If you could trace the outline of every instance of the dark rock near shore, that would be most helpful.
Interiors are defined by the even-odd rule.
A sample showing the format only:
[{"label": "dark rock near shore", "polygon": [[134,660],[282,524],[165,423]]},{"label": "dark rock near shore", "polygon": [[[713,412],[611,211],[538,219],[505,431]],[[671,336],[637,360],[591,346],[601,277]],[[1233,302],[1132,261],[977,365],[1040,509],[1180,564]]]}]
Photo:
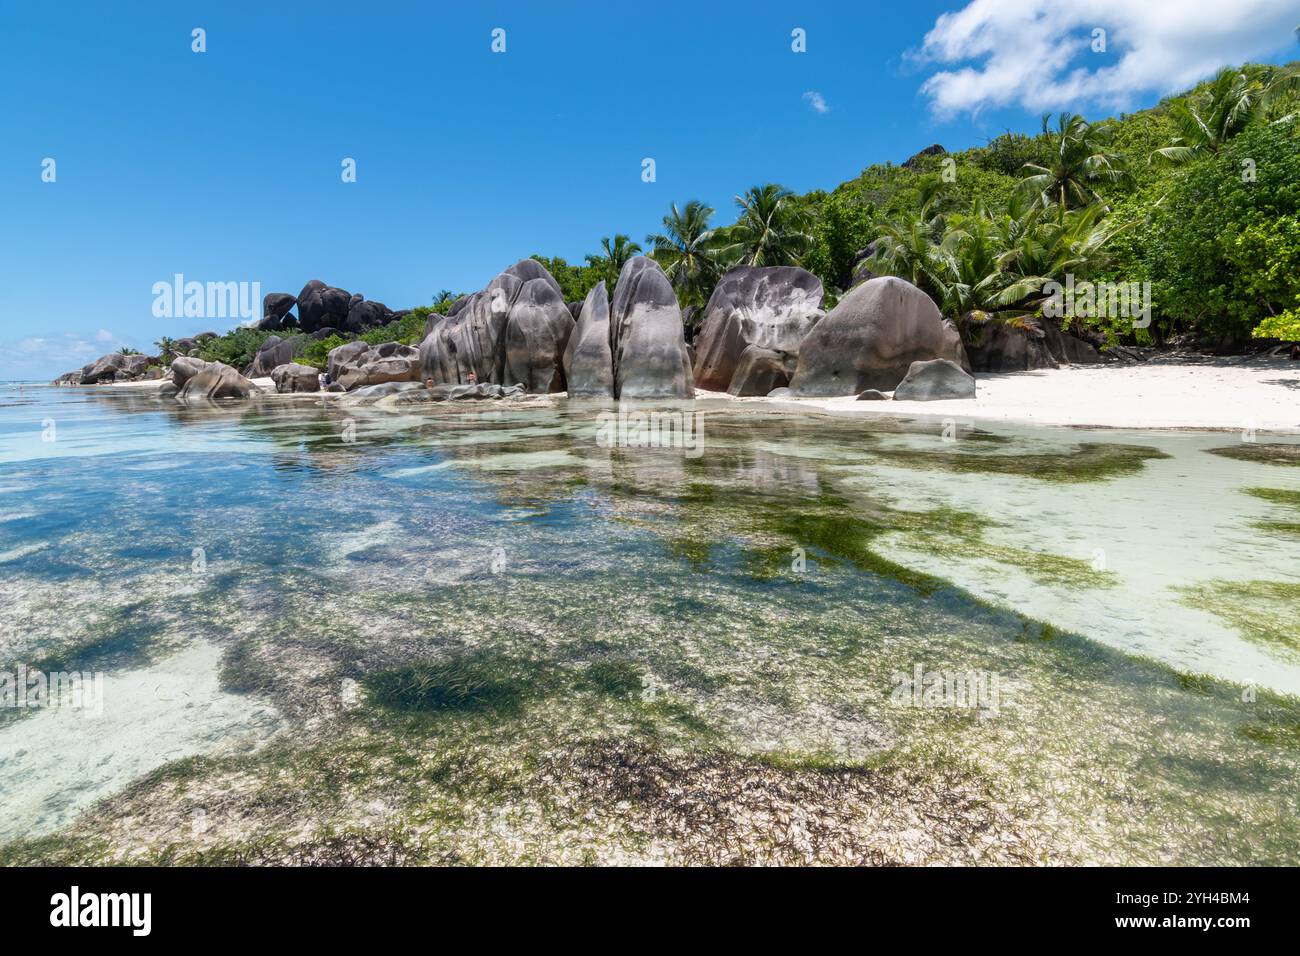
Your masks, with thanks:
[{"label": "dark rock near shore", "polygon": [[263,342],[245,374],[250,377],[263,377],[271,375],[276,368],[291,362],[301,349],[301,336],[284,339],[272,334]]},{"label": "dark rock near shore", "polygon": [[576,325],[569,339],[563,358],[568,394],[570,398],[614,398],[613,366],[609,341],[609,300],[603,279],[588,294],[582,305]]},{"label": "dark rock near shore", "polygon": [[259,392],[257,387],[237,371],[224,363],[214,362],[205,364],[203,368],[188,378],[180,389],[176,397],[179,401],[210,400],[231,398],[246,399]]},{"label": "dark rock near shore", "polygon": [[397,343],[389,343],[373,348],[363,341],[349,342],[330,351],[327,362],[327,370],[332,379],[348,391],[386,383],[399,382],[415,382],[419,380],[419,353],[415,348]]},{"label": "dark rock near shore", "polygon": [[741,354],[727,391],[734,396],[743,397],[764,396],[777,388],[787,387],[796,362],[796,357],[788,353],[750,345]]},{"label": "dark rock near shore", "polygon": [[[801,341],[824,314],[821,308],[823,293],[822,282],[810,273],[798,267],[741,267],[730,269],[717,285],[706,306],[702,323],[694,341],[694,386],[715,391],[729,390],[743,353],[750,347],[797,357]],[[748,392],[744,394],[767,394],[763,392]]]},{"label": "dark rock near shore", "polygon": [[183,388],[190,378],[205,368],[207,363],[194,358],[183,356],[178,356],[171,362],[171,379],[179,388]]},{"label": "dark rock near shore", "polygon": [[894,401],[930,401],[972,399],[976,396],[976,384],[973,376],[951,361],[944,359],[913,362],[906,376],[894,391]]},{"label": "dark rock near shore", "polygon": [[693,375],[683,332],[682,319],[674,290],[659,265],[645,256],[636,256],[626,263],[620,273],[610,311],[610,338],[614,377],[615,397],[621,399],[686,399],[694,396]]},{"label": "dark rock near shore", "polygon": [[532,393],[560,392],[565,389],[563,357],[575,323],[558,289],[549,275],[525,281],[512,304],[505,330],[505,369],[502,384],[519,384]]},{"label": "dark rock near shore", "polygon": [[858,401],[886,401],[890,400],[890,396],[876,389],[866,389],[856,397]]},{"label": "dark rock near shore", "polygon": [[1015,324],[999,321],[991,321],[980,324],[968,323],[967,353],[973,371],[989,372],[1025,371],[1058,367],[1062,364],[1098,364],[1101,360],[1100,353],[1093,345],[1067,332],[1060,331],[1052,321],[1042,322],[1029,318]]},{"label": "dark rock near shore", "polygon": [[964,369],[968,364],[958,332],[923,291],[896,276],[874,278],[850,291],[828,315],[816,324],[801,343],[797,369],[790,386],[797,396],[831,396],[856,395],[869,388],[892,390],[903,380],[913,362],[939,358],[948,359]]},{"label": "dark rock near shore", "polygon": [[477,382],[503,385],[522,384],[531,391],[560,391],[564,386],[562,359],[574,323],[555,279],[534,259],[520,260],[492,280],[483,290],[458,300],[444,317],[431,314],[420,350],[421,375],[437,384],[466,384],[472,374]]},{"label": "dark rock near shore", "polygon": [[320,388],[319,371],[313,367],[288,362],[273,369],[270,375],[275,384],[277,393],[311,393],[318,392]]}]

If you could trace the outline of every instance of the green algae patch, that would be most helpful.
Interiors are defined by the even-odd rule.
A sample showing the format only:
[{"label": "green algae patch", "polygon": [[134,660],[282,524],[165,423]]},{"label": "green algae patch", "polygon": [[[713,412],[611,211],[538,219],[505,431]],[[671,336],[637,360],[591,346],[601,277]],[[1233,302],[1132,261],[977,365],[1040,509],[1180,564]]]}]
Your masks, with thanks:
[{"label": "green algae patch", "polygon": [[599,693],[614,697],[629,697],[641,693],[645,686],[641,668],[633,662],[624,660],[601,660],[588,665],[578,676],[577,683],[579,687],[591,689]]},{"label": "green algae patch", "polygon": [[541,669],[532,663],[501,654],[474,651],[459,654],[445,660],[416,662],[367,674],[362,681],[372,703],[388,709],[407,711],[490,711],[500,713],[518,713],[526,697],[537,689],[537,683],[529,678],[537,677]]},{"label": "green algae patch", "polygon": [[31,669],[43,671],[117,669],[147,665],[175,648],[179,642],[168,637],[168,621],[162,610],[160,600],[148,599],[109,609],[104,615],[87,626],[78,638],[49,650],[39,659],[30,664]]},{"label": "green algae patch", "polygon": [[1252,527],[1271,535],[1300,538],[1300,522],[1270,522],[1263,521],[1252,523]]},{"label": "green algae patch", "polygon": [[[1249,487],[1243,489],[1244,493],[1278,506],[1300,511],[1300,490],[1296,490],[1267,487]],[[1251,527],[1271,535],[1300,538],[1300,521],[1253,521]]]},{"label": "green algae patch", "polygon": [[1300,583],[1268,580],[1234,581],[1219,580],[1180,589],[1185,604],[1215,614],[1249,640],[1270,647],[1300,653]]},{"label": "green algae patch", "polygon": [[1300,509],[1300,490],[1285,489],[1256,486],[1243,489],[1244,493],[1277,505]]},{"label": "green algae patch", "polygon": [[1206,449],[1209,453],[1224,457],[1250,462],[1281,465],[1300,466],[1300,443],[1272,443],[1242,442],[1235,445]]},{"label": "green algae patch", "polygon": [[912,468],[963,473],[1016,475],[1045,481],[1066,483],[1099,481],[1140,473],[1148,461],[1172,457],[1166,453],[1148,446],[1089,442],[1079,444],[1074,452],[1023,454],[1001,454],[953,451],[931,451],[909,448],[873,448],[871,453],[887,462]]}]

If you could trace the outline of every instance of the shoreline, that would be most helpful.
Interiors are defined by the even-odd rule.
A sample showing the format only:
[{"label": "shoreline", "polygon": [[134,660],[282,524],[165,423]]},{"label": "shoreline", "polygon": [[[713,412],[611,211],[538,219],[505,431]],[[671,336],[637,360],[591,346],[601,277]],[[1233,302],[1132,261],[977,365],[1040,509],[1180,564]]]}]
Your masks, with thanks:
[{"label": "shoreline", "polygon": [[[808,411],[838,415],[994,422],[1055,427],[1244,432],[1249,431],[1300,435],[1300,367],[1296,363],[1255,359],[1130,365],[1065,366],[1057,369],[1001,373],[976,373],[977,395],[974,400],[861,402],[854,396],[823,398],[770,397],[734,397],[727,393],[696,389],[696,397],[791,412]],[[72,386],[82,388],[158,389],[165,379],[142,382],[117,382],[102,386]],[[276,394],[270,378],[259,378],[252,381],[269,394]],[[298,393],[316,398],[327,393]]]}]

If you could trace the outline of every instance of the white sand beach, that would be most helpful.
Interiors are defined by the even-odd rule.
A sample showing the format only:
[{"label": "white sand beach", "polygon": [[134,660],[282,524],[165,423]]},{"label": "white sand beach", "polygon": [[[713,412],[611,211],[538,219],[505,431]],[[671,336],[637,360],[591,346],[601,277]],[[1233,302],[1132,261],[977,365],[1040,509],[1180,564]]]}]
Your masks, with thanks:
[{"label": "white sand beach", "polygon": [[1234,359],[1193,364],[1093,365],[1024,372],[978,374],[976,399],[932,402],[859,401],[852,397],[823,399],[741,398],[733,401],[759,403],[785,408],[814,408],[841,414],[923,416],[975,421],[1000,421],[1043,425],[1162,429],[1255,430],[1267,432],[1300,433],[1300,361]]}]

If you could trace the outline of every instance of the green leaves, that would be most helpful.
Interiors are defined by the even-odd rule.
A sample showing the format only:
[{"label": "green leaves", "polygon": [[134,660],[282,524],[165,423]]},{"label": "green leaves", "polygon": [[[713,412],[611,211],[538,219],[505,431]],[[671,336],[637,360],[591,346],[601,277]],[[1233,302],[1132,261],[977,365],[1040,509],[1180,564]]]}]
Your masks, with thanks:
[{"label": "green leaves", "polygon": [[663,218],[664,232],[648,235],[645,242],[652,247],[651,255],[663,269],[674,286],[683,305],[704,305],[722,270],[718,254],[717,234],[708,224],[716,210],[697,200],[690,200],[681,211],[673,202],[670,213]]}]

